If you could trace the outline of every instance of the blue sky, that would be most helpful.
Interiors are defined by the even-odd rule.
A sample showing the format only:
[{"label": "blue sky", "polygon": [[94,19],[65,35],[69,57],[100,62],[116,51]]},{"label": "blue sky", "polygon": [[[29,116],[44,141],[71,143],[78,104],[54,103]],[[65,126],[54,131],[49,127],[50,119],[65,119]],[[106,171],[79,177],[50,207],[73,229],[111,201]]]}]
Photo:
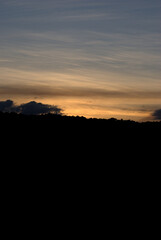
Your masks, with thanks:
[{"label": "blue sky", "polygon": [[84,115],[88,117],[103,117],[107,118],[111,117],[136,119],[140,120],[148,118],[154,110],[161,108],[161,0],[75,0],[0,0],[0,100],[11,98],[18,103],[36,99],[44,103],[57,104],[61,106],[66,114],[73,115]]}]

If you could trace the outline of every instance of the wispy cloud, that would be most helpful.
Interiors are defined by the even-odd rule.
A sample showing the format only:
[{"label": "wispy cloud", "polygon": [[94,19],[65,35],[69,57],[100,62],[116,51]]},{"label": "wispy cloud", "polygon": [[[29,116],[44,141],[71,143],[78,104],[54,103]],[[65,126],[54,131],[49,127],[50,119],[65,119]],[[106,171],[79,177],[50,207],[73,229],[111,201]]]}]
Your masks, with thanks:
[{"label": "wispy cloud", "polygon": [[[160,13],[161,1],[159,0],[152,1],[142,0],[125,0],[121,1],[109,0],[44,0],[6,0],[0,2],[0,56],[0,90],[1,96],[20,98],[20,96],[42,97],[45,99],[54,98],[75,99],[86,99],[94,104],[100,99],[99,106],[104,102],[109,103],[114,107],[114,103],[125,105],[127,101],[131,104],[158,104],[160,101],[160,95],[161,83],[160,79],[161,73],[161,57],[160,53],[161,45],[161,17]],[[84,104],[88,103],[84,100]]]},{"label": "wispy cloud", "polygon": [[0,59],[0,62],[3,63],[11,62],[11,60],[9,59]]},{"label": "wispy cloud", "polygon": [[90,31],[79,31],[75,30],[71,31],[62,31],[45,31],[44,32],[22,31],[20,35],[13,35],[11,34],[14,41],[8,45],[5,39],[1,41],[8,50],[6,54],[6,50],[2,49],[1,54],[1,59],[10,59],[10,61],[2,62],[11,67],[18,68],[23,67],[27,69],[36,69],[52,71],[61,71],[78,68],[83,70],[86,68],[95,70],[97,69],[104,72],[111,71],[119,73],[121,77],[124,73],[134,75],[137,77],[158,78],[161,73],[160,65],[161,61],[161,56],[158,51],[161,47],[161,34],[143,34],[139,36],[135,35],[114,33],[102,33]]},{"label": "wispy cloud", "polygon": [[3,95],[7,95],[5,94],[12,95],[31,96],[36,97],[40,97],[44,96],[49,97],[49,96],[54,98],[59,97],[77,97],[94,98],[98,98],[113,99],[111,98],[118,99],[148,99],[161,99],[161,91],[132,91],[116,91],[101,89],[94,88],[68,87],[60,87],[40,86],[42,85],[36,86],[38,85],[32,86],[26,86],[20,85],[16,86],[8,85],[10,86],[1,85],[0,90],[0,94]]}]

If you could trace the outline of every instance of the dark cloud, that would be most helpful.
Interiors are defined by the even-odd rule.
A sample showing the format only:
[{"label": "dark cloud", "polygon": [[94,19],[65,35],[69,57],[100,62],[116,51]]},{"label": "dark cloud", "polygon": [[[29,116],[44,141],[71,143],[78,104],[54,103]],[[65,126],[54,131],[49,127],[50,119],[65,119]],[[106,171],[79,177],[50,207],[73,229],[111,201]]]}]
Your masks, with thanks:
[{"label": "dark cloud", "polygon": [[61,114],[62,113],[62,109],[57,107],[58,106],[52,105],[44,104],[33,101],[24,104],[18,105],[16,106],[12,100],[8,100],[4,101],[0,101],[0,111],[5,112],[13,112],[20,113],[28,115],[37,115],[51,113],[57,114]]},{"label": "dark cloud", "polygon": [[12,110],[13,105],[13,101],[11,100],[8,100],[4,101],[0,101],[0,111],[5,112],[10,112],[11,108]]},{"label": "dark cloud", "polygon": [[155,120],[161,120],[161,109],[158,109],[157,111],[156,109],[152,115],[153,116]]},{"label": "dark cloud", "polygon": [[59,114],[61,113],[61,109],[56,106],[46,104],[38,103],[34,101],[31,101],[31,102],[18,106],[18,110],[23,114],[27,114],[29,115],[34,114],[38,115],[40,114],[44,114],[52,112],[52,113]]}]

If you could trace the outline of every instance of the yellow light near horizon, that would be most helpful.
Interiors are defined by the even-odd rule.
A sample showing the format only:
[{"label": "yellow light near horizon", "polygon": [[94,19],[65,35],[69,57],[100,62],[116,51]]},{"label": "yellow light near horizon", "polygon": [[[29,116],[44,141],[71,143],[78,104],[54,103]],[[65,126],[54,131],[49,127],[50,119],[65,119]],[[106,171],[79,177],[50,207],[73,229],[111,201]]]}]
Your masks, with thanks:
[{"label": "yellow light near horizon", "polygon": [[[154,98],[149,99],[147,96],[131,97],[130,94],[132,92],[144,90],[148,92],[149,89],[154,91],[160,89],[157,83],[152,90],[149,85],[144,86],[143,82],[139,85],[134,77],[125,76],[112,73],[93,71],[89,72],[71,71],[62,73],[42,71],[43,72],[29,71],[14,69],[1,68],[1,74],[0,79],[7,79],[1,84],[0,95],[0,100],[12,99],[17,105],[31,101],[41,102],[47,104],[56,105],[64,110],[63,113],[67,115],[75,115],[84,116],[88,118],[92,117],[103,118],[109,118],[113,117],[117,118],[132,119],[136,120],[148,117],[152,113],[138,110],[137,106],[141,105],[156,104],[160,104],[161,98]],[[110,91],[123,92],[128,93],[126,97],[122,97],[115,95],[108,96],[108,92],[110,95]],[[101,90],[107,91],[107,97],[104,93],[101,97]],[[123,109],[125,105],[129,105],[129,110]],[[86,92],[82,92],[84,88]],[[131,106],[134,106],[131,111]],[[126,85],[126,81],[129,83]],[[6,88],[5,92],[4,92],[5,86]]]}]

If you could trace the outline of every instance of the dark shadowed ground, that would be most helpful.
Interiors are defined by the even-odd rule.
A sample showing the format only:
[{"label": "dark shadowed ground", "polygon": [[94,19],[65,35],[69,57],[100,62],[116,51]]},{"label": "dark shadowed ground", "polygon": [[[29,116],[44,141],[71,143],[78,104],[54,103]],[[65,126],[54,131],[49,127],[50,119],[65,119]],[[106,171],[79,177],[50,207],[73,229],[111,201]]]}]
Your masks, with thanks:
[{"label": "dark shadowed ground", "polygon": [[[160,144],[161,122],[153,122],[139,123],[132,121],[119,121],[115,119],[87,119],[83,117],[70,117],[50,114],[44,115],[25,115],[14,113],[0,113],[1,141],[1,192],[3,192],[3,201],[11,215],[17,214],[17,208],[24,215],[34,219],[42,220],[43,216],[47,216],[51,214],[56,214],[56,222],[60,223],[62,216],[66,226],[70,223],[68,218],[71,217],[75,220],[72,224],[78,233],[75,219],[82,219],[89,225],[88,218],[92,224],[96,223],[106,228],[104,218],[106,217],[110,223],[109,227],[113,229],[114,233],[117,231],[122,232],[125,219],[126,219],[126,227],[131,232],[137,233],[132,228],[131,220],[139,222],[142,229],[142,219],[148,220],[153,211],[157,211],[157,206],[160,178]],[[52,221],[45,220],[47,225]],[[116,231],[116,221],[118,226]]]},{"label": "dark shadowed ground", "polygon": [[[80,147],[79,155],[85,144],[94,151],[96,150],[95,146],[105,147],[108,153],[109,146],[113,147],[114,146],[118,147],[119,145],[126,148],[129,144],[139,144],[144,145],[145,142],[160,142],[161,122],[156,121],[152,122],[143,122],[141,123],[133,121],[128,120],[106,119],[86,119],[85,117],[81,117],[65,116],[57,114],[31,115],[20,114],[14,113],[4,113],[0,112],[0,125],[3,132],[3,137],[5,137],[6,144],[9,144],[9,142],[15,143],[16,142],[20,144],[24,141],[26,148],[28,148],[31,143],[36,146],[40,148],[38,152],[42,150],[44,146],[48,147],[53,150],[53,154],[61,153],[65,153],[64,148],[68,151],[73,152],[74,147]],[[55,146],[59,147],[60,153],[55,147]],[[121,152],[124,149],[120,149]]]},{"label": "dark shadowed ground", "polygon": [[100,164],[113,165],[123,168],[124,164],[126,168],[128,164],[133,168],[137,165],[146,167],[150,159],[150,165],[151,164],[160,159],[160,148],[161,122],[139,122],[111,119],[87,119],[83,117],[75,117],[52,114],[36,115],[28,115],[13,113],[0,113],[1,139],[1,152],[6,154],[4,158],[15,160],[16,159],[21,160],[22,165],[25,161],[27,165],[31,161],[32,165],[40,166],[40,163],[47,164],[56,164],[64,166],[72,164],[72,168],[75,163],[78,169],[83,165],[93,167]]}]

